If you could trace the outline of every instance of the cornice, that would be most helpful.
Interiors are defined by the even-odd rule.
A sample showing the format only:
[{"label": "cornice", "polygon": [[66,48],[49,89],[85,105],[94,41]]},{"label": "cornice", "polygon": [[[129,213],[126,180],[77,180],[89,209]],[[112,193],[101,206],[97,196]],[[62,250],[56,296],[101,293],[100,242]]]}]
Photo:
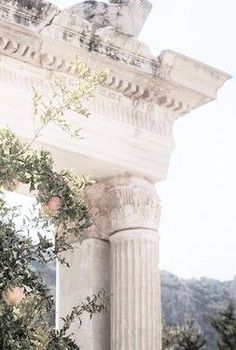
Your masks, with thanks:
[{"label": "cornice", "polygon": [[[88,107],[91,113],[89,120],[80,120],[74,115],[70,116],[75,126],[82,127],[85,137],[78,150],[78,145],[60,135],[52,134],[42,135],[42,143],[50,146],[65,164],[69,160],[79,168],[83,164],[87,170],[99,177],[130,173],[146,177],[152,181],[160,181],[166,178],[170,155],[174,147],[172,131],[174,122],[176,118],[215,98],[217,89],[230,77],[224,73],[177,53],[166,51],[158,58],[153,57],[148,48],[136,38],[117,32],[111,27],[101,28],[97,31],[85,18],[75,17],[75,23],[68,16],[68,23],[64,18],[65,27],[61,26],[61,17],[64,13],[53,7],[46,15],[37,17],[36,23],[34,16],[29,12],[5,6],[8,0],[4,0],[5,10],[0,6],[0,90],[2,94],[1,103],[3,114],[0,119],[3,125],[8,117],[21,137],[26,138],[31,137],[30,131],[24,125],[28,120],[33,85],[46,93],[55,74],[60,73],[68,75],[73,79],[71,64],[75,59],[76,55],[82,57],[91,69],[98,70],[110,69],[109,77],[93,98]],[[11,105],[12,95],[17,99],[17,105]],[[23,120],[18,120],[20,114]]]},{"label": "cornice", "polygon": [[225,81],[231,78],[231,75],[194,59],[188,57],[182,54],[169,50],[164,50],[159,57],[160,61],[160,66],[159,77],[170,82],[171,83],[186,87],[188,90],[197,92],[202,95],[209,98],[209,100],[214,100],[217,96],[217,91],[221,88]]},{"label": "cornice", "polygon": [[[83,138],[79,143],[69,138],[58,130],[47,129],[41,137],[41,148],[46,146],[51,149],[58,164],[63,167],[73,168],[77,171],[90,173],[97,177],[101,177],[126,173],[139,174],[155,181],[159,181],[165,179],[167,173],[170,155],[174,147],[172,132],[174,117],[169,110],[145,103],[136,105],[131,99],[103,87],[98,92],[92,99],[88,107],[91,114],[89,118],[80,118],[72,113],[68,117],[73,126],[82,128],[82,134]],[[9,57],[3,56],[0,60],[0,76],[1,108],[2,112],[0,117],[1,127],[11,125],[12,129],[22,138],[27,139],[32,137],[32,132],[30,120],[31,108],[32,86],[36,86],[40,90],[47,93],[48,83],[53,77],[53,72],[29,66],[25,63],[17,61]],[[14,98],[15,104],[11,103]]]},{"label": "cornice", "polygon": [[[147,47],[137,39],[114,31],[114,28],[106,27],[93,32],[91,23],[82,18],[77,19],[76,30],[72,27],[67,29],[59,24],[62,13],[54,7],[50,14],[51,21],[38,19],[38,27],[29,24],[23,25],[24,21],[20,21],[21,25],[11,22],[15,21],[15,16],[9,15],[10,9],[5,6],[7,13],[4,20],[0,21],[0,53],[48,71],[72,74],[71,63],[75,58],[76,54],[85,58],[91,67],[110,68],[109,78],[103,86],[113,92],[117,99],[122,95],[130,99],[137,106],[141,104],[159,106],[172,112],[175,117],[186,114],[194,108],[215,98],[217,90],[230,76],[222,72],[213,69],[193,60],[171,51],[164,51],[158,59],[152,55]],[[18,9],[12,8],[15,12],[24,17],[26,13],[19,13]],[[192,73],[201,71],[200,77]],[[189,74],[184,74],[186,70]],[[214,74],[215,78],[211,79]]]},{"label": "cornice", "polygon": [[[17,60],[27,63],[32,66],[40,68],[47,71],[56,72],[60,72],[68,74],[72,74],[71,63],[77,54],[89,60],[89,66],[97,68],[104,69],[108,66],[111,68],[108,80],[104,83],[104,87],[110,91],[115,93],[113,98],[120,99],[120,94],[129,98],[136,107],[143,104],[160,106],[168,109],[173,112],[176,116],[186,113],[190,110],[190,106],[185,101],[181,101],[181,97],[177,88],[169,85],[152,74],[145,74],[141,69],[137,71],[134,67],[128,67],[124,64],[115,62],[106,57],[106,60],[101,56],[94,52],[92,53],[83,49],[74,47],[69,43],[63,43],[62,41],[45,37],[43,38],[36,33],[25,29],[25,28],[7,23],[3,23],[0,27],[0,53]],[[193,98],[199,97],[192,94],[189,99]],[[55,51],[51,48],[58,47]]]},{"label": "cornice", "polygon": [[[170,109],[148,103],[140,99],[133,100],[128,97],[114,91],[104,86],[98,90],[88,104],[88,107],[91,115],[95,115],[101,118],[107,118],[120,123],[124,123],[131,127],[150,132],[159,136],[158,139],[160,144],[166,149],[172,150],[173,146],[172,139],[172,128],[175,117]],[[40,72],[32,67],[27,72],[26,76],[25,71],[27,68],[23,62],[17,66],[15,60],[2,58],[0,61],[0,71],[1,83],[4,83],[6,87],[7,85],[9,90],[20,89],[21,92],[25,91],[29,100],[32,93],[33,93],[32,86],[37,86],[39,90],[47,92],[48,86],[48,81],[52,79],[53,73],[41,69]]]}]

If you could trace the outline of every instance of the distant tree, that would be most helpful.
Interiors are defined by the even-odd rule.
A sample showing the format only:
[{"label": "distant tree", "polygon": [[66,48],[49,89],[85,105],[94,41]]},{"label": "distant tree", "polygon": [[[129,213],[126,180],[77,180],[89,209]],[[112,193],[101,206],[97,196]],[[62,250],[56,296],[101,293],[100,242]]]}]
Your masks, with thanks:
[{"label": "distant tree", "polygon": [[219,349],[222,350],[235,350],[236,348],[236,310],[234,305],[232,302],[228,305],[227,309],[219,313],[218,317],[212,320],[211,324],[216,331],[218,336],[218,340],[217,344]]},{"label": "distant tree", "polygon": [[196,325],[194,321],[188,321],[185,325],[181,326],[170,326],[164,327],[163,332],[163,340],[162,338],[163,345],[162,350],[196,350],[205,349],[206,342],[200,330]]}]

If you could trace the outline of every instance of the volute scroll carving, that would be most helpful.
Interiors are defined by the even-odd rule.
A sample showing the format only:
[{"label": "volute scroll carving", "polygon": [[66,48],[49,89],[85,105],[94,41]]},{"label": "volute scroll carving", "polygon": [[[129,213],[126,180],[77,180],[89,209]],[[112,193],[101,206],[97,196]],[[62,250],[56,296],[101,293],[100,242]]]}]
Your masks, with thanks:
[{"label": "volute scroll carving", "polygon": [[125,176],[108,179],[91,186],[87,191],[86,197],[90,207],[93,224],[87,233],[87,237],[96,237],[102,239],[108,240],[110,235],[114,234],[116,232],[130,229],[139,228],[149,229],[153,231],[157,231],[159,222],[161,209],[158,197],[154,186],[145,179],[133,177]]}]

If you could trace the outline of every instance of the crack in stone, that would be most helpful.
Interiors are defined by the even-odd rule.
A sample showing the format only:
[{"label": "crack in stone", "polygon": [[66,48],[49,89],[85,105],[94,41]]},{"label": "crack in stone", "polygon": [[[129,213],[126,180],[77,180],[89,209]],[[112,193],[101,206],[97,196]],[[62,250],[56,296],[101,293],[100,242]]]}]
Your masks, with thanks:
[{"label": "crack in stone", "polygon": [[39,30],[39,34],[41,34],[44,29],[51,26],[53,23],[55,19],[56,18],[60,15],[62,11],[59,9],[57,9],[57,10],[51,17],[47,19],[46,23],[44,23],[44,24]]}]

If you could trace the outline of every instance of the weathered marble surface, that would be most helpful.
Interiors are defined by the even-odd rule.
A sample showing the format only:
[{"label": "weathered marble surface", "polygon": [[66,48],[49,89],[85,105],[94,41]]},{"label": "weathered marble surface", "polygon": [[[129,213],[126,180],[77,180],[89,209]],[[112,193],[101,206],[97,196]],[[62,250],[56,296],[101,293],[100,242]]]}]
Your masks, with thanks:
[{"label": "weathered marble surface", "polygon": [[59,9],[54,5],[49,2],[41,0],[1,0],[0,5],[0,18],[4,20],[8,20],[17,24],[33,28],[38,28],[45,24],[45,25],[49,23],[53,19],[55,15],[59,13]]},{"label": "weathered marble surface", "polygon": [[73,22],[75,17],[81,17],[93,24],[94,30],[105,27],[110,26],[114,28],[117,31],[127,35],[138,36],[151,9],[151,5],[148,0],[124,0],[119,2],[109,3],[111,4],[91,0],[72,6],[71,9],[67,10],[70,14],[71,22]]},{"label": "weathered marble surface", "polygon": [[90,23],[93,32],[100,28],[111,27],[116,31],[131,36],[138,36],[152,7],[148,0],[125,0],[115,3],[106,3],[90,0],[74,5],[67,9],[61,10],[49,2],[42,0],[2,0],[0,6],[0,14],[1,18],[14,21],[18,24],[26,26],[39,27],[43,25],[49,26],[58,16],[59,20],[57,23],[69,28],[75,27],[78,22],[78,18],[83,19]]},{"label": "weathered marble surface", "polygon": [[122,0],[108,5],[94,1],[87,1],[63,10],[44,1],[24,0],[1,0],[0,5],[0,127],[9,126],[21,137],[27,139],[32,136],[31,115],[32,86],[46,93],[50,93],[49,84],[59,72],[73,79],[71,64],[77,55],[93,69],[102,70],[109,68],[109,77],[89,103],[90,118],[85,120],[72,113],[67,117],[75,127],[82,127],[83,137],[80,143],[67,137],[64,133],[52,126],[43,133],[38,147],[47,146],[52,152],[59,167],[72,168],[78,171],[92,174],[99,182],[87,192],[94,223],[82,245],[74,241],[75,251],[68,255],[71,265],[70,271],[60,266],[58,271],[57,306],[58,317],[62,316],[83,297],[96,292],[100,288],[105,288],[109,293],[111,287],[111,316],[104,314],[90,322],[85,319],[83,331],[78,332],[78,324],[74,323],[75,340],[87,350],[161,350],[161,322],[158,259],[160,204],[153,185],[167,177],[170,156],[175,146],[173,135],[174,122],[180,117],[216,98],[218,90],[230,76],[225,73],[178,53],[168,50],[163,52],[157,57],[151,53],[148,47],[137,38],[150,9],[148,0]]},{"label": "weathered marble surface", "polygon": [[[110,248],[108,242],[94,238],[83,240],[82,244],[75,243],[74,250],[65,254],[65,258],[69,263],[71,267],[69,268],[64,265],[57,266],[57,328],[62,323],[61,318],[70,313],[72,308],[77,305],[87,297],[96,294],[102,289],[106,291],[110,296]],[[96,316],[90,321],[88,315],[84,315],[82,328],[76,322],[72,324],[71,332],[74,333],[74,338],[83,350],[110,350],[110,312],[104,312]]]},{"label": "weathered marble surface", "polygon": [[93,224],[89,230],[88,236],[110,242],[111,296],[111,340],[110,345],[112,350],[157,350],[161,349],[161,312],[160,305],[161,301],[160,288],[159,257],[159,240],[158,227],[161,209],[155,186],[145,179],[127,176],[105,179],[87,190],[87,197],[90,204]]}]

